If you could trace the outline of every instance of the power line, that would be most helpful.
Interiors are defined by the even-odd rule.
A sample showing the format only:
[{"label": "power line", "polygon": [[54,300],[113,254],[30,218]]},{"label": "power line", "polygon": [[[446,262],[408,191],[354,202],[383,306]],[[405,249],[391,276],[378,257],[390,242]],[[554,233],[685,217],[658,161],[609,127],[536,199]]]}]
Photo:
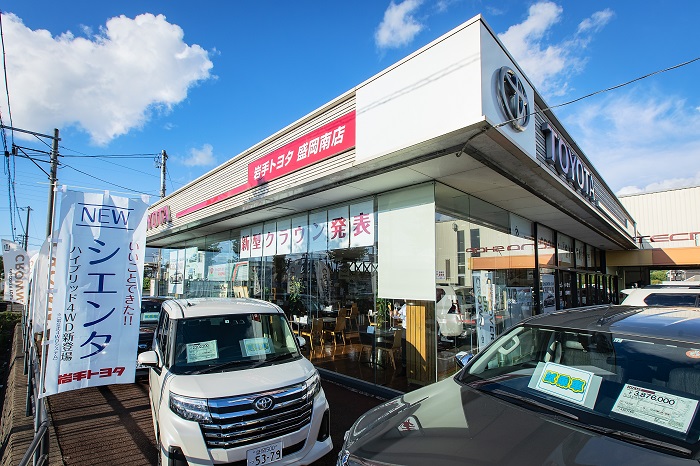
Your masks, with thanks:
[{"label": "power line", "polygon": [[[10,209],[10,224],[13,241],[15,241],[14,212],[13,206],[16,207],[16,195],[14,187],[14,179],[15,175],[14,168],[14,160],[10,161],[10,157],[6,157],[6,161],[4,167],[7,175],[8,183],[8,201]],[[10,119],[10,127],[12,127],[12,121],[9,94],[9,90],[7,82],[7,70],[5,56],[4,33],[1,19],[2,15],[0,11],[0,40],[2,51],[3,69],[5,81],[5,89],[7,98],[8,110],[8,116]],[[8,154],[8,150],[7,139],[4,125],[2,119],[2,115],[0,112],[0,124],[3,128],[0,128],[2,138],[4,154]]]},{"label": "power line", "polygon": [[[528,117],[538,113],[542,113],[555,108],[566,106],[585,99],[626,86],[635,82],[648,78],[652,76],[679,68],[700,60],[700,56],[687,61],[664,69],[658,70],[617,85],[593,92],[569,101],[560,104],[552,105],[542,109],[533,111],[527,114]],[[494,128],[498,128],[507,125],[527,115],[523,115],[522,117],[508,120],[494,126]]]},{"label": "power line", "polygon": [[700,60],[700,57],[698,57],[688,61],[675,65],[665,69],[655,71],[646,75],[636,78],[624,83],[591,93],[578,98],[571,101],[556,105],[548,107],[548,109],[555,108],[571,104],[576,102],[593,96],[602,93],[626,86],[630,84],[652,76],[658,74],[682,67],[694,62]]},{"label": "power line", "polygon": [[146,193],[141,191],[135,190],[107,181],[78,169],[68,164],[62,163],[61,165],[64,167],[70,168],[78,172],[95,179],[104,183],[118,187],[127,191],[150,196],[156,196],[152,193]]},{"label": "power line", "polygon": [[[8,113],[10,123],[10,127],[13,127],[12,120],[11,106],[10,104],[9,89],[7,75],[6,57],[5,50],[4,37],[4,33],[2,23],[2,15],[0,11],[0,41],[2,48],[2,53],[3,67],[5,86],[5,91],[7,99]],[[7,143],[4,129],[3,127],[2,135],[3,139],[3,143],[5,152],[7,152]],[[14,142],[13,131],[11,131],[11,137],[13,144]],[[2,122],[0,117],[0,123]]]},{"label": "power line", "polygon": [[155,156],[159,155],[159,153],[147,153],[125,154],[95,154],[97,155],[88,154],[72,149],[66,147],[62,145],[60,147],[68,151],[73,152],[80,155],[70,155],[62,154],[62,156],[67,157],[75,157],[98,158],[151,158]]},{"label": "power line", "polygon": [[150,176],[157,178],[160,176],[155,174],[154,174],[135,169],[135,168],[130,167],[115,163],[108,160],[99,160],[105,163],[107,163],[137,172],[145,175]]},{"label": "power line", "polygon": [[70,155],[62,154],[63,157],[70,158],[99,158],[97,159],[106,158],[117,158],[140,159],[148,159],[152,158],[154,154],[140,154],[120,155],[116,154],[108,155]]}]

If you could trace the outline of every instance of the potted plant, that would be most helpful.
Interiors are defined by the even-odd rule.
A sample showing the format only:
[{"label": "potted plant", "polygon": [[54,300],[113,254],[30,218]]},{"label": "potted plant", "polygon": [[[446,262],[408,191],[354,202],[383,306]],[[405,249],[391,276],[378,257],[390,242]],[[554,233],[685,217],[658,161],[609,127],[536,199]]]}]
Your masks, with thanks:
[{"label": "potted plant", "polygon": [[376,303],[376,314],[375,321],[377,328],[384,328],[387,321],[389,321],[389,300],[384,298],[377,298]]},{"label": "potted plant", "polygon": [[291,315],[302,316],[306,314],[301,298],[301,295],[303,291],[303,284],[301,280],[295,276],[291,276],[288,283],[289,301],[289,311]]}]

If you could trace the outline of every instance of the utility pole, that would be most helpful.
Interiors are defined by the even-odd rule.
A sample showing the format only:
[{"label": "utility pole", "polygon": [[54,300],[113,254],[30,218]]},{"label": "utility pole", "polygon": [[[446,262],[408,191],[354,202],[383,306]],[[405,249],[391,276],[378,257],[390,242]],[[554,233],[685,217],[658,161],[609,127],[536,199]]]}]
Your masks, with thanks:
[{"label": "utility pole", "polygon": [[47,221],[47,237],[51,234],[52,229],[53,209],[53,201],[54,199],[53,192],[57,182],[58,149],[59,133],[59,129],[54,129],[54,136],[47,135],[19,128],[0,124],[0,129],[7,129],[33,135],[39,137],[53,139],[51,155],[51,171],[49,177],[50,184],[49,189]]},{"label": "utility pole", "polygon": [[[161,168],[161,175],[160,179],[161,183],[160,196],[162,200],[166,195],[166,184],[167,162],[168,157],[166,151],[162,149],[160,160],[156,159],[156,167]],[[155,295],[159,295],[161,274],[161,257],[162,249],[158,247],[158,253],[156,275]]]},{"label": "utility pole", "polygon": [[[51,154],[51,169],[49,177],[49,189],[47,221],[47,237],[51,236],[53,224],[54,193],[57,183],[58,150],[59,134],[59,130],[54,128],[54,137],[47,135],[0,124],[0,128],[31,134],[35,136],[53,139]],[[39,397],[35,402],[35,409],[34,430],[35,434],[39,432],[41,427],[47,422],[47,415],[43,397]],[[34,464],[38,464],[43,456],[48,457],[49,449],[48,437],[44,436],[34,454]],[[35,360],[34,351],[41,351],[42,356],[41,360],[46,361],[46,346],[42,343],[40,349],[35,349],[34,345],[31,345],[31,356],[28,358],[30,362],[27,369],[29,374],[33,372],[31,360]],[[27,392],[27,416],[31,416],[31,397],[33,397],[33,388],[31,388],[32,375],[28,376],[29,386]],[[45,323],[42,338],[44,342],[48,340],[47,328]],[[28,243],[28,230],[29,220],[27,220],[27,232],[25,232],[25,250]],[[39,367],[39,378],[43,377],[40,365]],[[39,387],[43,387],[43,383],[39,382]]]},{"label": "utility pole", "polygon": [[49,177],[49,188],[48,203],[47,224],[46,237],[50,236],[52,232],[52,227],[54,204],[54,189],[56,188],[57,180],[58,150],[59,130],[54,128],[54,134],[51,153],[51,169]]},{"label": "utility pole", "polygon": [[25,252],[28,251],[28,235],[29,229],[30,215],[30,211],[32,210],[30,206],[27,206],[27,212],[26,227],[24,239],[24,248]]},{"label": "utility pole", "polygon": [[164,198],[166,194],[166,162],[168,157],[166,151],[162,149],[161,156],[160,167],[161,171],[161,175],[160,182],[161,180],[160,198]]}]

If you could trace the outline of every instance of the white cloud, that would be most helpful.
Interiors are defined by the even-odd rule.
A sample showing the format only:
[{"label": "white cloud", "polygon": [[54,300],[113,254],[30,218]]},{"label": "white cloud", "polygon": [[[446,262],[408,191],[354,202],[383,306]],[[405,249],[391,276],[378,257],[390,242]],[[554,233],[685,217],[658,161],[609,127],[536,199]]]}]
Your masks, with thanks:
[{"label": "white cloud", "polygon": [[216,160],[213,154],[213,149],[212,145],[208,144],[204,144],[200,149],[195,148],[189,149],[189,157],[183,160],[183,164],[187,166],[212,166],[216,164]]},{"label": "white cloud", "polygon": [[619,196],[652,192],[656,192],[675,189],[700,186],[700,171],[693,176],[684,178],[677,178],[669,179],[658,182],[654,182],[641,187],[632,185],[623,187],[614,193]]},{"label": "white cloud", "polygon": [[546,1],[533,4],[528,11],[528,17],[521,23],[511,26],[505,33],[499,34],[499,37],[541,94],[559,96],[566,94],[569,89],[567,80],[571,75],[581,71],[585,62],[582,52],[593,38],[592,34],[600,31],[615,14],[608,9],[594,13],[580,23],[575,34],[557,43],[547,43],[552,29],[561,19],[563,8],[555,3]]},{"label": "white cloud", "polygon": [[[168,23],[163,15],[143,14],[132,19],[122,16],[109,19],[96,36],[76,37],[69,31],[55,37],[47,30],[31,30],[14,14],[3,14],[3,26],[13,121],[15,126],[49,130],[73,125],[88,133],[94,143],[104,145],[113,139],[147,123],[154,111],[168,111],[187,97],[188,89],[200,81],[209,79],[213,65],[207,52],[198,45],[188,45],[183,41],[184,31],[177,25]],[[3,112],[8,111],[3,101]]]},{"label": "white cloud", "polygon": [[375,33],[375,43],[380,49],[401,47],[411,42],[416,35],[425,27],[411,15],[418,9],[423,0],[405,0],[397,5],[392,1],[385,12],[383,20]]},{"label": "white cloud", "polygon": [[580,23],[578,29],[578,33],[582,34],[590,31],[595,32],[599,31],[611,20],[614,15],[613,11],[609,9],[606,9],[601,11],[594,13],[591,17],[584,20]]},{"label": "white cloud", "polygon": [[700,115],[682,98],[658,93],[643,86],[637,86],[624,94],[611,96],[596,103],[585,103],[570,117],[566,119],[565,124],[587,156],[614,192],[621,194],[654,191],[700,185],[700,172],[697,168],[697,160],[700,153]]}]

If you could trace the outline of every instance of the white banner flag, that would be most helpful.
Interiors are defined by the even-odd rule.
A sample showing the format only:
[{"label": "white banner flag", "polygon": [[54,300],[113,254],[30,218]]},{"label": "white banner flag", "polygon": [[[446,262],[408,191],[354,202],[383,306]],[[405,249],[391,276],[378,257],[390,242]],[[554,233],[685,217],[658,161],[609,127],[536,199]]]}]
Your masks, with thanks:
[{"label": "white banner flag", "polygon": [[29,286],[29,271],[30,265],[27,253],[21,248],[19,244],[6,240],[2,240],[2,246],[4,269],[5,278],[4,299],[6,301],[27,305],[27,301]]},{"label": "white banner flag", "polygon": [[81,388],[134,381],[137,352],[145,247],[146,210],[148,206],[144,200],[112,196],[108,193],[98,194],[68,191],[60,194],[60,211],[57,219],[59,240],[54,248],[56,266],[52,316],[47,340],[47,351],[44,359],[45,375],[42,397]]},{"label": "white banner flag", "polygon": [[496,339],[496,326],[494,308],[494,300],[495,288],[492,282],[492,272],[482,271],[473,271],[472,276],[474,288],[476,311],[476,326],[479,351]]},{"label": "white banner flag", "polygon": [[49,281],[50,260],[49,262],[50,246],[50,237],[43,244],[34,262],[32,277],[30,308],[30,319],[32,326],[32,333],[37,334],[43,333],[47,314],[50,316],[52,305],[52,301],[48,300],[49,292],[49,288],[53,288],[53,283],[55,271],[55,263],[51,270],[51,278]]}]

